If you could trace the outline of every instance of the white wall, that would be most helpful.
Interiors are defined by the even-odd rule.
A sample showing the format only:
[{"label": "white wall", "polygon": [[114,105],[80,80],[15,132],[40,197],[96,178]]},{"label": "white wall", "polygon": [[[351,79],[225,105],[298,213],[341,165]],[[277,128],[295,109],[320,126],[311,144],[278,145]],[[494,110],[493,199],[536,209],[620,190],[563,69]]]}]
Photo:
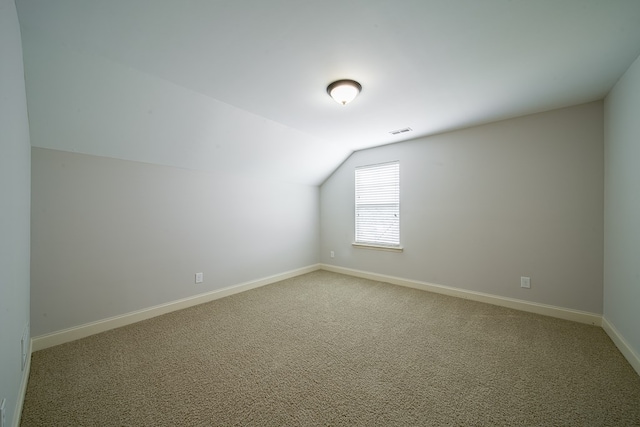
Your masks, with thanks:
[{"label": "white wall", "polygon": [[640,371],[640,198],[640,130],[640,57],[632,65],[615,86],[605,100],[605,242],[604,265],[604,318],[613,326],[635,353],[636,369]]},{"label": "white wall", "polygon": [[[28,21],[23,24],[24,62],[26,75],[32,146],[212,172],[223,171],[258,177],[267,176],[276,179],[318,186],[329,174],[332,166],[346,159],[350,152],[346,147],[326,149],[332,144],[199,93],[101,56],[103,52],[78,50],[41,32]],[[259,144],[254,143],[260,134]]]},{"label": "white wall", "polygon": [[[263,180],[226,173],[209,173],[33,147],[32,156],[32,329],[35,336],[142,309],[307,266],[317,264],[319,195],[318,187]],[[194,285],[195,272],[204,272],[204,284]]]},{"label": "white wall", "polygon": [[[602,101],[509,120],[354,153],[321,187],[321,262],[338,266],[595,313],[602,314],[603,248],[603,108]],[[400,159],[401,169],[401,242],[404,247],[403,254],[353,248],[354,167]],[[531,290],[520,289],[520,276],[531,276]],[[333,249],[336,258],[328,257]]]},{"label": "white wall", "polygon": [[20,29],[13,0],[0,0],[0,400],[6,398],[6,420],[10,423],[17,419],[22,397],[20,391],[24,376],[21,365],[21,337],[29,321],[29,294],[30,232],[29,227],[30,205],[30,147],[23,67]]},{"label": "white wall", "polygon": [[[32,296],[31,313],[33,336],[39,336],[314,264],[318,261],[319,231],[319,189],[314,184],[323,168],[307,167],[296,159],[316,153],[319,159],[324,155],[313,138],[104,57],[103,52],[79,50],[51,36],[28,20],[23,24],[24,54],[32,145]],[[196,287],[192,278],[195,272],[204,272],[205,284]],[[257,146],[251,138],[255,131],[264,135]],[[298,143],[290,143],[292,135]]]}]

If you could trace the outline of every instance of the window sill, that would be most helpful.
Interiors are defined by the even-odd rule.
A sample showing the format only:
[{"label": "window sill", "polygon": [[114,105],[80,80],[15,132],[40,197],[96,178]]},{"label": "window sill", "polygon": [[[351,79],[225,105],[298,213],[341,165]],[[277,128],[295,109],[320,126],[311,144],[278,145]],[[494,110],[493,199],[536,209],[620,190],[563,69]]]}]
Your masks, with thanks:
[{"label": "window sill", "polygon": [[365,249],[377,250],[393,252],[403,252],[403,247],[399,246],[400,247],[386,246],[372,244],[356,243],[355,242],[351,244],[353,247]]}]

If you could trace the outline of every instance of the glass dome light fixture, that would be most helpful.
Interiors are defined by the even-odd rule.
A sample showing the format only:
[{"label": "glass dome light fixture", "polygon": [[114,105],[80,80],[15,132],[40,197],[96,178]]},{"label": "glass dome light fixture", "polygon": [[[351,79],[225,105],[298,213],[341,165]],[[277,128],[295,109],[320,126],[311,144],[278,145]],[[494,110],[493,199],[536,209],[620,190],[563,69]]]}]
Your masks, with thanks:
[{"label": "glass dome light fixture", "polygon": [[361,92],[362,87],[357,81],[344,79],[343,80],[339,80],[332,83],[327,87],[327,93],[337,102],[342,105],[345,105],[353,100]]}]

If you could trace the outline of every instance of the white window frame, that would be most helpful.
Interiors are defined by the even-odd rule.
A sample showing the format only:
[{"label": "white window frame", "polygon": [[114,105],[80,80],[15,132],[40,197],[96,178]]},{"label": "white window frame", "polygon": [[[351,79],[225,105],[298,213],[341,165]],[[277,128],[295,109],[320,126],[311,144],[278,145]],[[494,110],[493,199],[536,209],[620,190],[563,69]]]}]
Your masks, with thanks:
[{"label": "white window frame", "polygon": [[354,221],[355,229],[353,246],[358,247],[399,252],[403,250],[400,244],[400,165],[398,160],[384,163],[355,167],[355,200]]}]

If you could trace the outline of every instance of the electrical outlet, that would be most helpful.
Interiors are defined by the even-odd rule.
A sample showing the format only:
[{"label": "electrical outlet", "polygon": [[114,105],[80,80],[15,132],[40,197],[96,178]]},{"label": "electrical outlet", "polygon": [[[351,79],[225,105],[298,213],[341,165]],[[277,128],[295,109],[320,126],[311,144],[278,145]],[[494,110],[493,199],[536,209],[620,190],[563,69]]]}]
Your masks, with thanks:
[{"label": "electrical outlet", "polygon": [[335,255],[334,251],[330,251],[330,257],[333,258],[335,257]]},{"label": "electrical outlet", "polygon": [[5,427],[6,425],[6,413],[5,408],[6,404],[6,400],[7,399],[3,398],[0,404],[0,427]]},{"label": "electrical outlet", "polygon": [[530,277],[521,277],[521,288],[527,288],[527,289],[531,287],[531,281]]},{"label": "electrical outlet", "polygon": [[195,274],[195,282],[196,284],[203,283],[203,273],[201,272]]},{"label": "electrical outlet", "polygon": [[26,364],[28,355],[29,345],[29,324],[27,323],[24,328],[21,340],[21,370],[24,371]]}]

